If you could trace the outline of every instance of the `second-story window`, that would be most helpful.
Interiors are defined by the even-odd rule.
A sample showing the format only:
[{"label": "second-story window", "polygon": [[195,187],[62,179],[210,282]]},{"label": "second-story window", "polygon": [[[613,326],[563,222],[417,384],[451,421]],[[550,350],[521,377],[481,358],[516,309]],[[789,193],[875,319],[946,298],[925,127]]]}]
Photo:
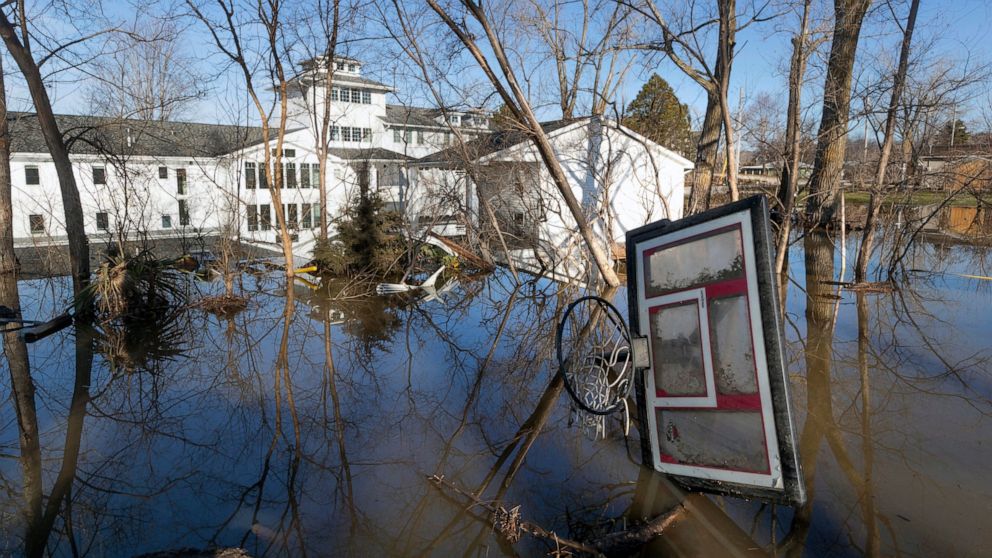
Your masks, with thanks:
[{"label": "second-story window", "polygon": [[40,185],[40,177],[39,168],[36,166],[25,166],[25,184],[30,185]]},{"label": "second-story window", "polygon": [[160,166],[159,168],[158,166],[158,175],[160,179],[167,179],[168,177],[168,168],[164,166]]},{"label": "second-story window", "polygon": [[248,189],[255,189],[256,187],[257,176],[256,173],[256,166],[254,162],[245,162],[244,165],[245,187]]},{"label": "second-story window", "polygon": [[297,182],[296,167],[295,163],[287,162],[289,163],[285,163],[284,172],[286,179],[285,181],[288,188],[297,188]]},{"label": "second-story window", "polygon": [[362,103],[367,104],[371,104],[371,92],[367,90],[362,90],[361,94],[362,102]]},{"label": "second-story window", "polygon": [[423,130],[418,130],[417,133],[417,144],[420,145],[424,145],[425,139]]},{"label": "second-story window", "polygon": [[98,230],[103,231],[108,230],[109,226],[109,214],[106,212],[98,212],[96,215],[96,226]]},{"label": "second-story window", "polygon": [[[178,195],[183,195],[187,194],[187,180],[186,169],[180,168],[176,170],[176,177],[177,191]],[[186,225],[182,221],[182,217],[180,214],[180,225]]]},{"label": "second-story window", "polygon": [[393,139],[394,143],[398,143],[402,142],[401,130],[397,128],[393,128]]},{"label": "second-story window", "polygon": [[104,167],[93,166],[92,171],[92,177],[94,185],[102,185],[106,184],[106,171]]},{"label": "second-story window", "polygon": [[300,163],[300,188],[310,188],[310,163]]}]

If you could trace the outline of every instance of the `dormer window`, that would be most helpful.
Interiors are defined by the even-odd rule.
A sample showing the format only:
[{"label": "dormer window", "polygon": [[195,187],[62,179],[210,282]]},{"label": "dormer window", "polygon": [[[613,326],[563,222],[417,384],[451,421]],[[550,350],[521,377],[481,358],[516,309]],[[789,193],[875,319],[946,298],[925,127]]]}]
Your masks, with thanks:
[{"label": "dormer window", "polygon": [[348,71],[354,73],[357,71],[357,64],[349,64],[348,67]]},{"label": "dormer window", "polygon": [[458,125],[460,122],[460,116],[458,115],[450,115],[450,120],[453,125]]}]

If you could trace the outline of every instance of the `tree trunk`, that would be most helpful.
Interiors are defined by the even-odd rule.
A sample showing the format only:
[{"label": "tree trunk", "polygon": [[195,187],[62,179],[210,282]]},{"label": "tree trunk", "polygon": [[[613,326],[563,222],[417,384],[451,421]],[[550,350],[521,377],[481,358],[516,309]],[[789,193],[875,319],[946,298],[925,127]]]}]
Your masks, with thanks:
[{"label": "tree trunk", "polygon": [[809,53],[806,49],[808,37],[809,11],[811,0],[804,1],[799,33],[792,38],[793,52],[791,57],[788,83],[789,91],[787,110],[787,125],[786,129],[784,161],[777,197],[779,211],[773,215],[773,221],[780,226],[778,246],[780,250],[787,245],[788,232],[785,233],[786,241],[782,242],[782,228],[789,229],[793,209],[798,188],[799,168],[801,160],[801,103],[802,85]]},{"label": "tree trunk", "polygon": [[725,134],[727,170],[726,175],[727,184],[732,201],[737,201],[739,197],[737,178],[738,163],[736,157],[734,132],[728,98],[729,85],[735,45],[736,21],[736,0],[723,0],[718,3],[720,25],[716,77],[719,88],[719,97]]},{"label": "tree trunk", "polygon": [[[33,550],[30,545],[42,517],[42,488],[40,442],[33,380],[30,374],[30,362],[25,340],[17,332],[3,333],[3,351],[8,364],[11,383],[11,399],[15,409],[19,437],[20,461],[23,478],[23,512],[27,530],[25,551],[30,554]],[[0,60],[0,303],[10,308],[19,315],[21,310],[17,282],[17,264],[14,249],[12,223],[12,188],[10,166],[10,149],[3,67]]]},{"label": "tree trunk", "polygon": [[39,124],[57,172],[64,210],[65,227],[67,236],[74,292],[75,296],[88,284],[90,271],[88,240],[85,233],[83,213],[79,194],[69,157],[69,153],[55,119],[51,104],[39,68],[30,51],[21,41],[6,14],[0,9],[0,35],[24,77],[35,107]]},{"label": "tree trunk", "polygon": [[835,23],[824,88],[824,98],[813,171],[809,188],[809,196],[806,207],[807,223],[813,227],[825,227],[832,223],[836,209],[836,196],[840,189],[843,176],[848,127],[853,69],[862,23],[871,0],[834,0]]},{"label": "tree trunk", "polygon": [[920,0],[912,0],[901,46],[899,65],[895,76],[886,118],[883,140],[876,172],[875,183],[870,196],[868,213],[862,241],[857,256],[855,268],[855,282],[864,282],[874,242],[874,230],[880,203],[879,198],[882,194],[885,184],[887,168],[893,145],[899,106],[906,79],[911,48],[912,37],[915,26]]},{"label": "tree trunk", "polygon": [[686,216],[708,209],[713,178],[717,162],[722,122],[721,104],[718,94],[710,92],[707,96],[706,110],[700,134],[697,142],[693,186],[690,192],[690,196]]}]

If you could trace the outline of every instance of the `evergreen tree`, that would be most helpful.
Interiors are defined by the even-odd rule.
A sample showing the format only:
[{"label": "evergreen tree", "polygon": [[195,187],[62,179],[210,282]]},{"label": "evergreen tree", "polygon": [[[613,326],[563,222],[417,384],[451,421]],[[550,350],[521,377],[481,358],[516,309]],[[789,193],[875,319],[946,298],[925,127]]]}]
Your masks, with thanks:
[{"label": "evergreen tree", "polygon": [[953,145],[963,145],[971,143],[971,137],[964,121],[958,118],[954,123],[955,126],[952,128],[952,121],[947,121],[937,134],[936,143],[940,145],[948,145],[952,143],[952,130],[953,128]]},{"label": "evergreen tree", "polygon": [[681,103],[668,83],[657,74],[653,74],[628,107],[624,121],[624,125],[657,143],[686,157],[692,158],[692,136],[690,127],[688,106]]}]

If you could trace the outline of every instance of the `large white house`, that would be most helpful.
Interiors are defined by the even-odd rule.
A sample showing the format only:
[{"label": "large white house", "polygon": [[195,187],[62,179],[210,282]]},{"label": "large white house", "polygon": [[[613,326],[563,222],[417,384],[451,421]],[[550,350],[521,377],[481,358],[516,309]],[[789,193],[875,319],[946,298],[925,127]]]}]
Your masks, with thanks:
[{"label": "large white house", "polygon": [[[557,262],[576,243],[574,224],[552,186],[529,139],[519,132],[493,130],[488,114],[481,111],[416,108],[387,103],[392,87],[364,77],[360,61],[340,58],[335,61],[330,111],[327,208],[320,208],[316,149],[327,90],[321,63],[307,63],[289,87],[289,114],[281,160],[282,184],[274,185],[265,170],[261,127],[59,115],[59,128],[67,139],[85,214],[86,234],[93,239],[232,235],[247,243],[277,248],[276,210],[271,191],[278,186],[285,217],[294,230],[297,255],[307,256],[323,209],[333,220],[363,186],[380,194],[387,207],[404,212],[410,222],[446,235],[464,235],[466,227],[494,217],[516,239],[541,247],[518,256]],[[621,126],[592,118],[547,123],[545,128],[578,196],[605,242],[621,242],[624,231],[662,217],[677,218],[681,215],[685,173],[692,163]],[[66,243],[62,206],[56,172],[33,113],[8,113],[11,135],[15,244],[20,247]]]}]

